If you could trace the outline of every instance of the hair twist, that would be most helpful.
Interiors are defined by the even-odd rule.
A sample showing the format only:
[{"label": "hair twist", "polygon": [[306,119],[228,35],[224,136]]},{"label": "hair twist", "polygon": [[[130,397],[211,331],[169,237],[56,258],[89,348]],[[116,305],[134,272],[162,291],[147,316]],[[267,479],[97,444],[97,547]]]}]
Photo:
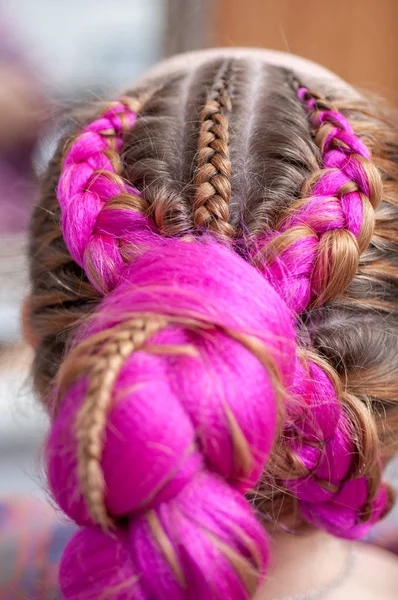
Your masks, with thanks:
[{"label": "hair twist", "polygon": [[321,169],[307,180],[303,190],[303,197],[291,206],[282,217],[275,231],[266,235],[260,243],[260,248],[253,259],[266,272],[291,308],[298,313],[304,311],[309,305],[318,306],[343,293],[357,272],[359,256],[369,245],[374,228],[375,210],[381,201],[381,177],[364,142],[355,134],[348,120],[324,100],[302,87],[296,92],[308,113],[321,156]]},{"label": "hair twist", "polygon": [[194,224],[200,230],[209,229],[223,238],[229,238],[233,236],[234,228],[229,222],[229,204],[231,196],[231,163],[229,153],[228,113],[232,108],[230,98],[228,94],[228,75],[230,70],[228,65],[222,69],[209,92],[206,104],[200,114],[201,125],[198,141],[197,164],[195,179],[196,188],[194,202]]}]

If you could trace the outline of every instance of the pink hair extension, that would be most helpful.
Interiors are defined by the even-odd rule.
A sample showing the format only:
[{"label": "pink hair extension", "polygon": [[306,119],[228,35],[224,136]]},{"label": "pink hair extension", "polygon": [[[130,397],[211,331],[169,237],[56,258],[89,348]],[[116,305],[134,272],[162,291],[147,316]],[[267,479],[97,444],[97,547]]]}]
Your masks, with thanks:
[{"label": "pink hair extension", "polygon": [[[388,504],[388,495],[385,485],[381,486],[370,507],[368,505],[368,483],[365,477],[353,479],[350,475],[357,454],[353,438],[353,428],[344,408],[337,397],[335,388],[322,368],[310,361],[307,372],[298,360],[295,375],[295,382],[291,390],[291,397],[301,400],[290,404],[290,415],[284,431],[287,442],[310,474],[300,479],[284,481],[285,485],[300,499],[302,511],[308,521],[338,536],[355,539],[363,537],[373,523],[385,514]],[[264,267],[264,273],[294,312],[301,313],[319,294],[318,283],[328,277],[323,263],[317,264],[318,247],[323,235],[334,229],[346,229],[360,241],[363,212],[368,203],[376,207],[380,200],[378,192],[368,178],[360,158],[370,160],[370,154],[364,143],[356,136],[348,120],[340,113],[330,110],[318,110],[317,100],[304,88],[299,88],[298,95],[310,116],[313,127],[317,130],[323,123],[334,126],[327,128],[325,137],[321,127],[317,135],[322,138],[321,149],[324,169],[312,190],[312,195],[281,224],[279,231],[271,234],[265,242],[265,257],[268,244],[273,244],[278,237],[304,225],[310,233],[289,246],[278,258]],[[363,518],[367,508],[371,517],[364,523]],[[301,407],[296,415],[297,407]]]},{"label": "pink hair extension", "polygon": [[[295,380],[288,396],[296,401],[288,403],[284,437],[285,441],[301,462],[310,475],[294,480],[285,480],[285,484],[301,502],[301,509],[307,521],[337,536],[352,539],[360,539],[368,532],[371,526],[385,514],[388,506],[388,496],[386,487],[382,484],[369,508],[369,492],[367,478],[363,476],[353,478],[351,474],[357,459],[357,452],[354,440],[353,427],[344,407],[337,397],[335,388],[324,370],[311,360],[305,368],[301,362],[297,360],[295,372]],[[364,523],[363,514],[370,508],[370,518]]]},{"label": "pink hair extension", "polygon": [[[267,534],[243,496],[260,480],[275,438],[282,389],[286,397],[285,442],[311,475],[282,483],[299,498],[306,520],[337,535],[356,539],[386,511],[387,495],[383,485],[372,501],[370,520],[363,524],[369,496],[366,477],[351,478],[356,450],[350,420],[327,373],[312,360],[304,366],[297,354],[294,313],[304,308],[316,293],[316,278],[312,275],[316,249],[304,237],[294,251],[288,250],[262,274],[229,249],[206,236],[190,241],[160,238],[151,220],[137,210],[122,209],[117,201],[127,194],[138,198],[139,192],[121,179],[121,169],[111,152],[121,150],[123,130],[133,126],[137,117],[128,100],[120,100],[78,135],[66,155],[58,189],[64,235],[69,251],[104,298],[93,318],[77,334],[74,346],[60,370],[53,421],[46,448],[47,473],[51,491],[62,510],[82,527],[65,550],[59,574],[64,599],[169,600],[244,600],[252,597],[266,574],[269,556]],[[324,209],[337,228],[347,226],[352,235],[360,235],[361,217],[359,210],[365,187],[330,201],[331,191],[355,180],[358,187],[367,185],[356,156],[365,150],[339,117],[334,118],[336,133],[325,141],[324,161],[327,170],[313,189],[314,195],[280,229],[280,233],[303,222],[314,223]],[[297,256],[301,256],[307,270],[298,276]],[[344,142],[344,152],[334,146],[334,138]],[[352,156],[346,152],[347,140],[351,140]],[[325,110],[325,123],[333,119]]]},{"label": "pink hair extension", "polygon": [[[308,198],[284,218],[276,231],[267,234],[260,243],[260,249],[255,259],[294,312],[301,313],[313,302],[320,304],[329,298],[326,291],[332,276],[333,246],[328,237],[335,230],[348,233],[357,243],[357,256],[368,246],[372,232],[369,217],[381,201],[381,185],[379,176],[368,177],[367,167],[371,158],[369,150],[360,138],[356,136],[350,123],[341,113],[333,110],[322,110],[322,104],[304,88],[300,88],[297,93],[309,115],[312,126],[317,132],[316,140],[321,152],[322,168]],[[328,262],[319,251],[323,244],[327,245],[329,256]],[[284,239],[297,231],[296,240],[283,245]],[[340,279],[346,270],[337,265]],[[275,249],[282,241],[282,250]],[[344,244],[344,238],[340,235],[340,244]],[[348,286],[351,279],[343,283]]]},{"label": "pink hair extension", "polygon": [[[272,287],[252,266],[223,246],[212,241],[190,242],[166,238],[125,269],[123,281],[107,296],[75,350],[96,334],[121,328],[128,318],[155,320],[158,314],[165,319],[162,329],[125,358],[113,386],[101,445],[100,468],[105,485],[88,497],[84,489],[90,474],[81,469],[83,435],[93,444],[92,433],[99,425],[98,417],[84,421],[85,431],[78,426],[89,412],[87,391],[100,359],[96,349],[90,370],[67,388],[57,409],[47,446],[48,481],[54,496],[64,512],[84,528],[67,547],[59,574],[64,599],[99,598],[99,591],[113,589],[112,595],[105,597],[137,599],[222,598],[240,599],[252,597],[266,570],[269,555],[266,533],[242,495],[254,485],[262,473],[274,439],[276,423],[276,376],[286,388],[293,383],[295,340],[291,314]],[[112,519],[122,518],[125,524],[120,533],[107,535],[96,528],[89,506],[99,501]],[[91,454],[86,471],[94,468]],[[83,364],[84,354],[74,359]]]},{"label": "pink hair extension", "polygon": [[152,222],[139,211],[113,208],[115,201],[127,194],[140,197],[140,192],[126,183],[120,176],[121,165],[111,160],[111,151],[121,152],[123,132],[133,126],[138,115],[133,108],[136,103],[130,98],[123,98],[113,104],[96,120],[83,129],[71,146],[65,158],[57,192],[62,215],[62,225],[63,235],[68,249],[75,262],[84,269],[91,283],[100,293],[105,294],[115,287],[123,269],[124,262],[119,241],[121,237],[126,244],[133,238],[135,243],[144,244],[152,241],[155,228]]}]

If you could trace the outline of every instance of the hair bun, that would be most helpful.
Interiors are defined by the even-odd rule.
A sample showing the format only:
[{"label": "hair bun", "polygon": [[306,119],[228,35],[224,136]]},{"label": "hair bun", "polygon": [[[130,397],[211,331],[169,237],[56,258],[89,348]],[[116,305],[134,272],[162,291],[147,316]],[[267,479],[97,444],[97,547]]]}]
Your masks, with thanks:
[{"label": "hair bun", "polygon": [[[60,372],[60,397],[47,447],[48,478],[53,494],[64,511],[80,525],[128,528],[128,549],[145,598],[186,598],[185,588],[199,590],[197,598],[243,598],[253,594],[266,569],[268,552],[265,531],[242,494],[253,487],[262,473],[275,437],[280,387],[291,385],[295,355],[295,341],[291,314],[268,282],[250,265],[218,243],[168,240],[146,252],[125,270],[124,279],[103,302],[88,328],[84,329]],[[80,583],[82,587],[91,585],[91,574]]]}]

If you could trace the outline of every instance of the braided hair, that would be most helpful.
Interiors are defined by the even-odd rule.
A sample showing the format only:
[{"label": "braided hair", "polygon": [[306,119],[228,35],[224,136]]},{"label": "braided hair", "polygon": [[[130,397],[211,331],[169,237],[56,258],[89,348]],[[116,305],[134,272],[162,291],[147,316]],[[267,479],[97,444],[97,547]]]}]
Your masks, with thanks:
[{"label": "braided hair", "polygon": [[231,66],[227,63],[217,75],[216,79],[211,88],[205,105],[200,114],[201,126],[198,140],[197,171],[195,177],[196,190],[194,201],[194,224],[198,230],[209,229],[223,238],[233,237],[234,230],[229,221],[229,204],[231,196],[231,162],[229,157],[228,112],[231,108],[231,103],[228,93],[228,76]]},{"label": "braided hair", "polygon": [[[392,506],[392,492],[382,480],[382,463],[396,440],[394,393],[392,389],[388,416],[382,395],[361,389],[358,370],[379,378],[395,349],[384,311],[397,321],[394,213],[398,189],[391,151],[392,142],[382,121],[365,110],[310,92],[290,71],[242,60],[205,61],[200,67],[146,82],[105,107],[62,142],[49,168],[31,227],[32,326],[39,340],[34,367],[35,386],[49,410],[53,422],[45,449],[49,487],[60,508],[81,527],[65,550],[59,573],[64,599],[252,598],[267,573],[270,545],[261,519],[293,517],[297,528],[304,522],[349,539],[361,538]],[[382,349],[357,361],[361,331],[379,332]],[[370,275],[375,283],[370,291],[363,282]],[[371,324],[361,323],[371,307]],[[246,119],[249,96],[253,113]],[[384,420],[376,409],[383,404]]]}]

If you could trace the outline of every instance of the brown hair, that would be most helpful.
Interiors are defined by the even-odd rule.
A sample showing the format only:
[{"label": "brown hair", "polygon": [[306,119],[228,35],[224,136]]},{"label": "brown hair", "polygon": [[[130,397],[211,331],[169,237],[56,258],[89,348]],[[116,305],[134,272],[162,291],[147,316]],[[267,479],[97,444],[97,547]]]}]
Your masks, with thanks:
[{"label": "brown hair", "polygon": [[[141,100],[140,114],[133,131],[128,132],[121,157],[123,176],[143,193],[142,198],[132,199],[154,222],[164,236],[190,236],[205,227],[244,255],[248,244],[262,233],[275,229],[282,216],[296,205],[320,169],[320,155],[304,111],[293,85],[294,74],[289,70],[247,59],[209,60],[194,69],[182,69],[170,76],[154,78],[131,90],[127,95]],[[398,322],[398,129],[373,101],[342,102],[337,92],[333,103],[350,121],[355,131],[367,143],[383,181],[383,200],[376,213],[374,232],[369,247],[360,257],[357,273],[345,293],[302,315],[300,335],[335,383],[342,401],[346,403],[356,424],[360,457],[379,478],[376,462],[378,452],[387,461],[396,449],[398,438],[398,365],[396,361]],[[41,399],[46,402],[73,332],[92,313],[100,299],[83,272],[70,257],[62,237],[56,187],[66,146],[63,140],[50,164],[43,183],[42,198],[33,215],[30,241],[31,323],[39,342],[34,364],[34,382]],[[303,466],[286,454],[282,437],[276,443],[272,460],[253,497],[262,510],[273,518],[294,513],[297,505],[280,483],[286,470],[302,475]],[[90,118],[101,110],[95,105],[86,117]],[[85,116],[79,120],[79,129],[86,121]]]}]

